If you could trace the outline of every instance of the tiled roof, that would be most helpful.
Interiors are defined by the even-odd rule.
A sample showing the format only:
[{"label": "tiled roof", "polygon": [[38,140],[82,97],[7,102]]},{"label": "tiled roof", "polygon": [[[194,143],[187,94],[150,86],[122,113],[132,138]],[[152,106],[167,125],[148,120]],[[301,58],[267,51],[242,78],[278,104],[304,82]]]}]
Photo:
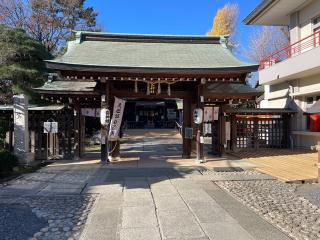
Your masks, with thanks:
[{"label": "tiled roof", "polygon": [[94,87],[98,84],[96,82],[92,81],[55,81],[51,82],[46,82],[42,87],[36,88],[34,89],[41,92],[42,91],[51,91],[70,92],[92,92],[94,91]]},{"label": "tiled roof", "polygon": [[215,93],[218,94],[239,94],[258,95],[256,96],[263,94],[264,92],[265,91],[261,88],[253,88],[243,83],[212,83],[207,86],[208,93],[209,92],[213,94]]},{"label": "tiled roof", "polygon": [[101,33],[78,33],[79,39],[69,44],[69,48],[65,55],[52,61],[46,61],[49,63],[84,66],[113,67],[118,68],[140,68],[163,69],[223,69],[227,68],[256,67],[256,65],[248,64],[237,59],[226,46],[224,37],[194,36],[168,36],[146,35],[128,35]]}]

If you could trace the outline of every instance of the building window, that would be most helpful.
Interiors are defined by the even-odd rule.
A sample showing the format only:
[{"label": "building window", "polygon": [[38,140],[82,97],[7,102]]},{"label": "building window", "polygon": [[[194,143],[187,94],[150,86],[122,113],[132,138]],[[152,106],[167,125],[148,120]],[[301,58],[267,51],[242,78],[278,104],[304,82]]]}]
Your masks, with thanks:
[{"label": "building window", "polygon": [[313,19],[313,25],[316,25],[320,23],[320,16],[319,16]]},{"label": "building window", "polygon": [[320,16],[317,17],[312,20],[313,26],[313,32],[316,33],[314,32],[319,32],[320,30]]}]

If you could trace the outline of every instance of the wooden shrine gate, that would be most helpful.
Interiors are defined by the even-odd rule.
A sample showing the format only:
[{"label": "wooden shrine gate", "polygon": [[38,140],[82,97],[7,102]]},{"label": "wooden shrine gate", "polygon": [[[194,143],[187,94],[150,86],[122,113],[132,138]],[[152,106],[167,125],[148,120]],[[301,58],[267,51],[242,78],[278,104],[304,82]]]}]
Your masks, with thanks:
[{"label": "wooden shrine gate", "polygon": [[[125,99],[141,99],[145,101],[159,99],[181,99],[183,103],[183,122],[181,131],[183,150],[182,155],[186,158],[190,157],[192,149],[192,143],[196,140],[198,158],[203,160],[203,124],[195,125],[193,121],[193,110],[207,106],[221,106],[221,119],[213,127],[217,129],[214,142],[214,150],[220,155],[226,148],[235,147],[233,140],[226,143],[224,131],[226,122],[230,121],[229,116],[225,109],[230,105],[240,105],[244,102],[254,102],[258,96],[263,95],[263,90],[252,88],[245,83],[249,73],[258,69],[258,65],[248,64],[240,61],[229,51],[226,38],[222,36],[169,36],[135,35],[89,32],[77,32],[75,41],[69,42],[73,49],[57,59],[46,61],[48,68],[57,73],[49,77],[49,81],[36,90],[48,101],[56,101],[64,104],[73,110],[74,155],[75,159],[80,159],[82,152],[82,133],[81,108],[101,108],[110,111],[112,116],[114,97]],[[190,138],[187,133],[189,129],[193,129],[194,136]],[[101,144],[102,157],[105,152],[106,147]],[[102,126],[102,133],[107,133],[107,127]],[[114,157],[119,156],[119,149],[113,153]],[[235,128],[237,124],[233,121],[230,128]],[[119,140],[115,144],[119,147]],[[247,120],[246,125],[250,125]]]}]

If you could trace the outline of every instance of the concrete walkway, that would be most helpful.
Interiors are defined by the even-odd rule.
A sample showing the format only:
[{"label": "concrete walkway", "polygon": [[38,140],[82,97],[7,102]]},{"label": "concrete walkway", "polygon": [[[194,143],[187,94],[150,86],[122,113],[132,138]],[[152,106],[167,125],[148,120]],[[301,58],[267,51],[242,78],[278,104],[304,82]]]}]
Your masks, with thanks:
[{"label": "concrete walkway", "polygon": [[[30,210],[29,219],[39,218],[39,227],[45,222],[46,226],[34,230],[33,239],[45,239],[122,240],[157,240],[161,239],[180,240],[188,239],[201,240],[207,239],[228,240],[272,240],[289,239],[286,235],[254,213],[218,186],[215,182],[229,180],[269,179],[269,176],[252,174],[241,176],[233,176],[233,174],[214,174],[204,166],[199,166],[192,160],[183,160],[179,159],[174,137],[170,139],[171,134],[164,134],[159,140],[159,135],[153,136],[149,134],[147,138],[141,137],[125,139],[127,146],[126,152],[136,154],[140,159],[124,164],[116,163],[109,165],[101,165],[97,159],[85,160],[79,162],[69,161],[58,161],[31,174],[27,174],[0,186],[0,204],[6,204],[6,208],[17,209],[17,205]],[[7,224],[0,228],[0,236],[19,230],[19,221],[12,220],[18,226],[7,228]],[[167,161],[176,155],[172,163]],[[0,216],[0,222],[7,221]]]},{"label": "concrete walkway", "polygon": [[100,193],[81,239],[100,239],[143,240],[148,239],[152,240],[169,239],[193,239],[197,240],[208,239],[228,240],[273,239],[289,239],[282,233],[228,195],[205,177],[196,169],[163,169],[159,168],[154,170],[148,169],[111,170],[108,174],[104,183],[100,185],[88,185],[83,193]]}]

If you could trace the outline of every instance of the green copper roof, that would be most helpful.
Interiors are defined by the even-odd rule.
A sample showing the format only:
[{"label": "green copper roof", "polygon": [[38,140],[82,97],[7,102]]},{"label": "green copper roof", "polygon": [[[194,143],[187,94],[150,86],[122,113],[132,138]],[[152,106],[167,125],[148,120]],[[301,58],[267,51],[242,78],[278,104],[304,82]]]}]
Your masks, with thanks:
[{"label": "green copper roof", "polygon": [[131,35],[117,34],[99,33],[77,32],[78,38],[74,41],[69,43],[68,51],[61,57],[51,61],[47,61],[50,68],[56,68],[60,65],[78,66],[116,68],[134,68],[167,69],[217,69],[251,67],[252,69],[258,66],[245,63],[237,59],[225,45],[226,38],[218,36],[170,36],[148,35]]},{"label": "green copper roof", "polygon": [[47,82],[42,86],[38,88],[36,88],[34,89],[40,92],[45,91],[51,91],[70,92],[93,92],[95,87],[97,83],[93,81],[54,81],[52,82]]},{"label": "green copper roof", "polygon": [[227,94],[225,95],[236,94],[253,95],[255,96],[262,95],[264,92],[265,91],[261,88],[253,88],[243,83],[212,83],[207,86],[207,90],[212,94]]}]

